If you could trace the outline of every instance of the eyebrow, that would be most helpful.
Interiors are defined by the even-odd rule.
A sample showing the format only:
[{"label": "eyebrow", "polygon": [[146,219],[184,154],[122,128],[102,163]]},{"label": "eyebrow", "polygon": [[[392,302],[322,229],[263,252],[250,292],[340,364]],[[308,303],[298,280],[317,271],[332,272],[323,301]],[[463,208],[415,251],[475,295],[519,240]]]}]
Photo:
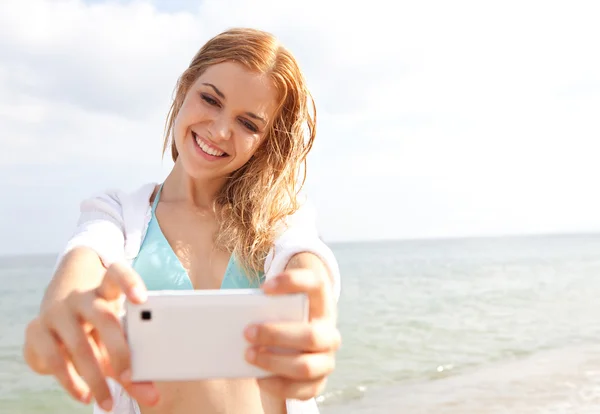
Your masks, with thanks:
[{"label": "eyebrow", "polygon": [[[215,92],[221,99],[226,100],[226,98],[224,94],[214,85],[210,83],[203,83],[203,85],[211,87]],[[254,119],[262,122],[265,124],[267,123],[265,119],[251,112],[246,112],[245,114]]]},{"label": "eyebrow", "polygon": [[252,118],[260,121],[264,123],[264,124],[268,123],[263,118],[255,114],[250,112],[246,112],[246,116],[247,115]]},{"label": "eyebrow", "polygon": [[224,94],[215,86],[212,84],[208,83],[204,83],[202,84],[211,87],[215,92],[218,96],[225,100],[226,98]]}]

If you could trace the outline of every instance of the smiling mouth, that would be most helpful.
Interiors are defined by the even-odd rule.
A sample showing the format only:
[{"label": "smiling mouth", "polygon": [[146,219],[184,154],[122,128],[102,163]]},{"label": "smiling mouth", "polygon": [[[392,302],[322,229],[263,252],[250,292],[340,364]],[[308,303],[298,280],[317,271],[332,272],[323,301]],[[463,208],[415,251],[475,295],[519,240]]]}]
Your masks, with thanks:
[{"label": "smiling mouth", "polygon": [[228,154],[222,151],[214,149],[208,145],[200,138],[198,136],[195,132],[192,131],[192,134],[196,143],[201,150],[208,155],[210,155],[216,157],[226,157],[229,155]]}]

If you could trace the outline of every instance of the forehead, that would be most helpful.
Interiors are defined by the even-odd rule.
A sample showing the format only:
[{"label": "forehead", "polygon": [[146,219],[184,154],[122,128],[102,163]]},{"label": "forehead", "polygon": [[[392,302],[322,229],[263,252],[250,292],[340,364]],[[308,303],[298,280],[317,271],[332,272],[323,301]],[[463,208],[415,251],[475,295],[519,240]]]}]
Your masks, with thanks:
[{"label": "forehead", "polygon": [[277,91],[272,81],[268,75],[256,73],[249,70],[239,63],[231,62],[226,62],[210,66],[195,82],[196,88],[208,88],[203,84],[208,83],[213,85],[225,95],[225,103],[240,110],[251,111],[271,119],[277,103]]}]

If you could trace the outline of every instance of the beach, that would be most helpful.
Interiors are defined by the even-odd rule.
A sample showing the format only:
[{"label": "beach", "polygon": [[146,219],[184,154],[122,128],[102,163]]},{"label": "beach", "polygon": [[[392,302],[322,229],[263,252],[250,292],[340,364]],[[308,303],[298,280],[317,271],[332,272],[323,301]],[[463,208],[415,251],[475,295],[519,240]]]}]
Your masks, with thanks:
[{"label": "beach", "polygon": [[[493,413],[585,413],[600,412],[600,271],[600,235],[569,235],[558,236],[407,241],[331,244],[341,266],[343,281],[338,320],[344,343],[338,354],[336,370],[329,380],[326,391],[318,399],[323,414],[386,413]],[[21,351],[24,326],[35,313],[54,264],[54,255],[0,257],[0,413],[22,414],[55,412],[90,413],[92,409],[70,400],[50,378],[33,375],[22,362]]]}]

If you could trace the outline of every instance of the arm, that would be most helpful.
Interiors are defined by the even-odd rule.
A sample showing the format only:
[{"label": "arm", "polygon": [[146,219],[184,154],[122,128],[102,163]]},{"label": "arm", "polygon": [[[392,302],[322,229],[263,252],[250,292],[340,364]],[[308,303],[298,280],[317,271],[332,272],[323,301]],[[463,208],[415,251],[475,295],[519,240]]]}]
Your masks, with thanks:
[{"label": "arm", "polygon": [[320,238],[316,226],[316,215],[313,208],[308,204],[304,204],[299,211],[288,219],[286,225],[275,242],[265,261],[265,272],[267,280],[277,275],[287,269],[300,268],[306,268],[327,273],[328,278],[331,282],[333,296],[336,301],[339,299],[341,288],[340,272],[338,263],[332,251]]},{"label": "arm", "polygon": [[[335,367],[335,355],[340,345],[341,337],[337,327],[337,312],[336,299],[333,295],[331,274],[320,258],[310,253],[303,252],[293,256],[284,271],[266,282],[262,287],[264,292],[271,295],[301,293],[306,293],[308,297],[308,321],[299,323],[273,322],[250,326],[244,333],[250,344],[246,357],[248,362],[273,373],[275,375],[257,381],[262,390],[286,399],[308,400],[323,392],[327,378]],[[290,353],[274,351],[272,347],[295,351]]]},{"label": "arm", "polygon": [[60,256],[52,279],[44,295],[39,315],[27,325],[23,349],[24,359],[33,371],[43,375],[54,375],[59,382],[75,399],[88,402],[93,398],[108,412],[113,401],[114,382],[107,380],[108,375],[118,380],[128,393],[142,404],[151,405],[156,403],[158,396],[152,384],[131,384],[127,373],[130,368],[129,350],[118,315],[123,295],[136,304],[144,301],[144,286],[139,276],[128,267],[118,264],[124,257],[124,240],[123,221],[118,198],[102,195],[83,202],[77,230]]},{"label": "arm", "polygon": [[106,270],[101,261],[97,253],[89,247],[76,247],[67,253],[62,257],[48,286],[44,294],[40,307],[40,313],[44,313],[55,303],[66,299],[70,293],[76,290],[87,290],[96,288],[101,282]]},{"label": "arm", "polygon": [[108,266],[113,263],[122,259],[124,246],[124,230],[122,211],[118,199],[108,194],[103,194],[83,201],[80,206],[80,216],[75,233],[58,258],[53,277],[43,297],[41,307],[42,312],[51,304],[64,299],[73,291],[91,289],[97,287],[100,283]]},{"label": "arm", "polygon": [[330,282],[332,286],[336,283],[332,274],[328,269],[325,263],[319,257],[312,253],[306,252],[295,254],[291,259],[290,259],[286,267],[286,270],[297,269],[309,269],[318,274]]},{"label": "arm", "polygon": [[[248,362],[273,373],[274,376],[258,380],[261,390],[286,399],[289,408],[293,404],[303,404],[295,400],[309,400],[323,391],[327,377],[333,371],[335,363],[335,354],[340,345],[341,337],[336,325],[337,321],[337,302],[340,291],[340,276],[337,262],[332,252],[320,239],[316,230],[314,215],[302,211],[290,220],[284,232],[280,235],[268,257],[265,267],[267,279],[262,288],[265,293],[273,295],[295,293],[307,293],[309,301],[309,317],[306,323],[269,323],[250,326],[245,333],[246,337],[250,344],[246,357]],[[291,349],[293,353],[281,353],[269,351],[269,347]]]}]

